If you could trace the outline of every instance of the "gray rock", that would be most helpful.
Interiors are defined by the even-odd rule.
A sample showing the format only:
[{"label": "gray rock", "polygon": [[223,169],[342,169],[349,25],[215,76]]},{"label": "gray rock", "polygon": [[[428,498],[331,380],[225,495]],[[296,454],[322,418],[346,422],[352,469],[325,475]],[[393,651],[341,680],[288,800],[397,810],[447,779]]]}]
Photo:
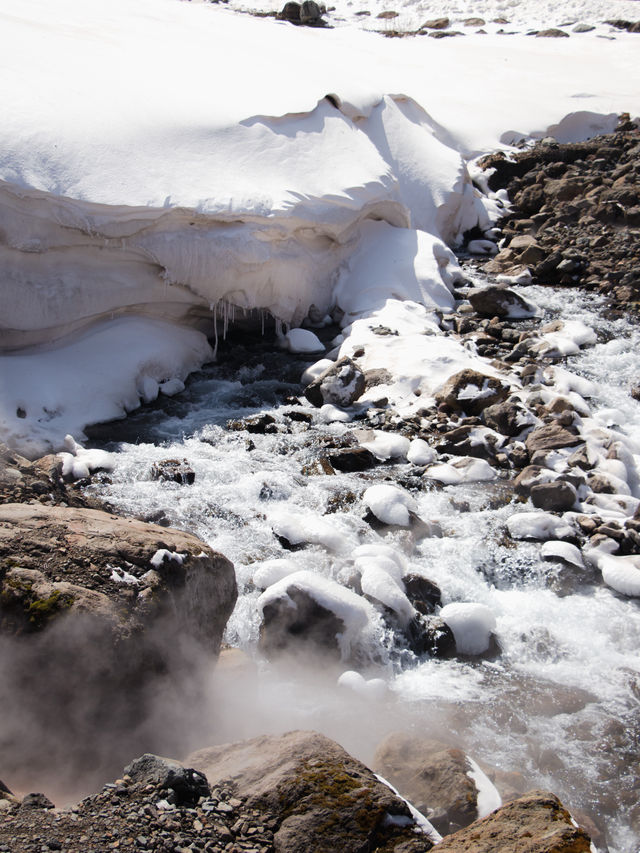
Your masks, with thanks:
[{"label": "gray rock", "polygon": [[21,809],[43,809],[47,810],[55,808],[54,803],[49,800],[43,793],[28,793],[22,800],[20,806]]},{"label": "gray rock", "polygon": [[421,29],[445,30],[449,28],[450,24],[450,19],[446,17],[439,18],[433,19],[428,20],[422,24]]},{"label": "gray rock", "polygon": [[330,610],[322,606],[304,589],[292,583],[286,589],[286,596],[271,602],[264,607],[259,642],[260,651],[268,658],[273,658],[284,653],[299,655],[306,657],[317,655],[328,656],[336,660],[340,660],[340,649],[337,636],[345,631],[345,623]]},{"label": "gray rock", "polygon": [[534,421],[533,416],[523,405],[510,400],[484,408],[481,418],[488,427],[506,436],[515,437]]},{"label": "gray rock", "polygon": [[187,768],[175,760],[164,758],[150,753],[146,753],[126,766],[123,773],[131,777],[132,782],[142,784],[152,784],[162,790],[171,789],[172,793],[170,801],[177,805],[196,805],[201,797],[207,797],[211,793],[209,785],[205,776],[192,768]]}]

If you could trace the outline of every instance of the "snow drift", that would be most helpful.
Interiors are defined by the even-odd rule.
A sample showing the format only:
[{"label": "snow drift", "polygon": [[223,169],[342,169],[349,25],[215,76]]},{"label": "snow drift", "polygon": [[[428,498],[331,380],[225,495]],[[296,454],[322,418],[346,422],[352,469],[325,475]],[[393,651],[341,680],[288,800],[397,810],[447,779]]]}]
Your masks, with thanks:
[{"label": "snow drift", "polygon": [[[194,364],[184,345],[203,360],[211,355],[203,335],[215,337],[217,313],[259,309],[296,326],[310,313],[321,316],[337,302],[351,321],[394,298],[447,308],[457,267],[450,249],[471,226],[489,227],[500,200],[486,200],[472,183],[464,157],[495,146],[508,125],[535,132],[573,111],[574,87],[593,86],[590,115],[612,111],[614,90],[624,110],[637,73],[630,44],[620,41],[604,83],[591,73],[589,61],[566,58],[575,48],[538,47],[492,37],[457,46],[394,45],[366,32],[305,30],[177,0],[114,0],[106,7],[97,0],[62,0],[54,6],[44,0],[6,0],[0,13],[1,82],[5,109],[0,141],[0,352],[21,351],[37,375],[41,347],[65,348],[131,314],[149,340],[155,332],[168,350],[161,371],[142,370],[151,355],[134,346],[129,365],[101,371],[101,386],[118,401],[94,411],[89,398],[67,395],[73,385],[86,385],[95,368],[88,342],[80,363],[67,360],[56,400],[24,406],[17,401],[25,376],[25,362],[4,361],[0,432],[7,441],[36,450],[60,445],[67,431],[80,436],[82,425],[132,408],[131,387],[181,381]],[[509,80],[496,91],[491,110],[470,90],[464,96],[459,81],[499,58],[511,62]],[[559,95],[556,87],[558,63],[567,71],[567,88]],[[523,100],[517,86],[538,83],[535,95]],[[606,49],[592,40],[590,53]]]}]

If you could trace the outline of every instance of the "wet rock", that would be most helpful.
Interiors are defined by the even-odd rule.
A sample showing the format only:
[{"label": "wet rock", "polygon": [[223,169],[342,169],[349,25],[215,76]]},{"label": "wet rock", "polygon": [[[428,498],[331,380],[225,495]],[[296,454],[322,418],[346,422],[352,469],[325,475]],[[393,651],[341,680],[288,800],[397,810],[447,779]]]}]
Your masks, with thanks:
[{"label": "wet rock", "polygon": [[586,832],[574,824],[570,814],[553,794],[540,791],[532,791],[522,797],[504,805],[486,817],[444,839],[438,847],[439,853],[504,853],[508,850],[520,850],[526,838],[526,853],[590,853],[590,839]]},{"label": "wet rock", "polygon": [[424,615],[428,615],[433,613],[437,607],[441,606],[442,601],[440,588],[432,581],[420,575],[412,573],[403,577],[402,579],[405,589],[405,593],[414,608],[420,613]]},{"label": "wet rock", "polygon": [[381,12],[377,15],[377,19],[388,20],[398,17],[399,13],[395,11],[391,10],[386,10]]},{"label": "wet rock", "polygon": [[556,475],[552,472],[539,465],[527,465],[518,475],[514,482],[514,490],[516,494],[528,497],[532,488],[538,484],[551,482],[555,480]]},{"label": "wet rock", "polygon": [[363,373],[350,358],[342,358],[308,385],[304,392],[305,396],[314,406],[320,407],[326,403],[341,407],[347,407],[353,404],[365,391],[365,378]]},{"label": "wet rock", "polygon": [[531,501],[535,507],[546,511],[563,512],[573,508],[577,500],[577,494],[576,490],[570,483],[560,480],[547,483],[539,483],[531,487],[530,493]]},{"label": "wet rock", "polygon": [[[428,816],[432,811],[445,817],[440,822],[440,831],[446,834],[473,822],[477,816],[477,789],[472,779],[467,775],[470,768],[467,758],[463,751],[440,742],[403,733],[395,733],[388,736],[379,746],[374,756],[373,767],[421,812]],[[476,850],[484,850],[480,846]]]},{"label": "wet rock", "polygon": [[361,447],[352,447],[332,452],[327,455],[328,460],[333,468],[342,472],[351,472],[367,470],[379,464],[378,460],[372,452],[365,448]]},{"label": "wet rock", "polygon": [[454,634],[450,627],[441,619],[435,616],[426,616],[418,615],[409,622],[402,632],[406,638],[407,647],[415,654],[420,657],[425,655],[440,659],[449,659],[456,656],[457,649]]},{"label": "wet rock", "polygon": [[318,25],[321,21],[322,15],[324,10],[318,3],[313,0],[305,0],[301,5],[299,15],[301,25],[302,24],[313,26]]},{"label": "wet rock", "polygon": [[274,417],[266,413],[259,414],[250,416],[246,418],[227,422],[227,429],[235,431],[246,431],[253,434],[272,434],[278,432],[276,421]]},{"label": "wet rock", "polygon": [[286,652],[307,657],[322,654],[338,660],[341,656],[338,638],[345,630],[345,623],[330,610],[324,607],[304,589],[292,583],[286,590],[286,595],[268,603],[263,609],[263,620],[260,628],[259,649],[268,658],[273,658]]},{"label": "wet rock", "polygon": [[539,427],[532,431],[526,438],[525,443],[530,456],[539,451],[572,447],[583,443],[582,438],[577,434],[555,423]]},{"label": "wet rock", "polygon": [[436,402],[445,404],[455,411],[463,411],[470,415],[478,415],[486,408],[504,400],[508,395],[510,389],[497,378],[488,376],[467,368],[455,374],[447,380],[443,387],[436,395]]},{"label": "wet rock", "polygon": [[474,288],[470,290],[467,297],[475,311],[483,317],[530,317],[535,315],[535,310],[531,304],[510,289],[494,285],[483,288]]},{"label": "wet rock", "polygon": [[151,468],[151,479],[177,483],[185,485],[190,485],[194,483],[195,479],[195,473],[188,463],[186,459],[181,460],[177,459],[167,459],[153,464]]},{"label": "wet rock", "polygon": [[285,20],[294,23],[300,23],[300,4],[296,2],[286,2],[278,16],[281,20]]},{"label": "wet rock", "polygon": [[413,821],[406,803],[393,794],[369,769],[354,759],[334,742],[317,733],[298,731],[279,736],[265,736],[234,744],[204,749],[190,755],[187,761],[206,775],[212,785],[223,779],[233,778],[237,794],[248,807],[257,809],[274,823],[274,850],[289,853],[322,853],[329,850],[381,850],[417,853],[430,850],[432,845],[427,836],[414,834]]}]

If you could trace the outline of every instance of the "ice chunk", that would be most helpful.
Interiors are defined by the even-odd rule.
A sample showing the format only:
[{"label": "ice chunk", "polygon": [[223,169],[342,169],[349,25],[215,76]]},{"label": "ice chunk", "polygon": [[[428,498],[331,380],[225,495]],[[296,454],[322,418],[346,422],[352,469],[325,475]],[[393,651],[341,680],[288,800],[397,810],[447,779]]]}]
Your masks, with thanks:
[{"label": "ice chunk", "polygon": [[405,437],[394,433],[375,430],[375,437],[373,440],[362,442],[361,446],[368,450],[381,460],[386,460],[394,458],[406,457],[410,446],[410,441]]},{"label": "ice chunk", "polygon": [[570,543],[561,541],[548,540],[541,546],[540,553],[543,558],[548,559],[557,559],[580,568],[584,568],[584,562],[580,550],[574,545]]},{"label": "ice chunk", "polygon": [[365,679],[359,672],[349,670],[342,673],[337,680],[337,684],[341,687],[349,689],[367,699],[379,700],[385,697],[388,691],[386,683],[382,678]]},{"label": "ice chunk", "polygon": [[413,439],[410,443],[409,449],[407,453],[407,460],[411,463],[417,465],[427,465],[434,461],[437,457],[437,453],[434,449],[430,447],[428,443],[422,439]]},{"label": "ice chunk", "polygon": [[263,561],[253,574],[253,581],[256,587],[265,589],[282,579],[292,574],[297,571],[299,567],[290,559],[282,558]]}]

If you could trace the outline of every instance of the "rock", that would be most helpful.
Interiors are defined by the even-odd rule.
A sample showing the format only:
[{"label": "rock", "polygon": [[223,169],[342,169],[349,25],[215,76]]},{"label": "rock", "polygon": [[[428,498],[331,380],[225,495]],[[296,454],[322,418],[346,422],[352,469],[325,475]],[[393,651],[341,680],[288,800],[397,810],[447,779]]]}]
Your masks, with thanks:
[{"label": "rock", "polygon": [[498,286],[491,285],[484,288],[474,288],[470,290],[467,297],[475,311],[482,316],[489,317],[528,317],[535,316],[536,312],[532,305],[510,289]]},{"label": "rock", "polygon": [[409,574],[402,578],[405,589],[405,593],[413,606],[418,612],[424,615],[428,615],[433,613],[437,607],[441,606],[441,592],[438,586],[430,580],[420,575],[414,574]]},{"label": "rock", "polygon": [[569,37],[569,34],[562,30],[555,28],[549,28],[536,33],[536,37],[556,38],[560,38]]},{"label": "rock", "polygon": [[342,407],[347,407],[353,404],[365,391],[365,378],[363,373],[350,358],[342,358],[308,385],[304,393],[306,398],[316,407],[321,407],[324,403]]},{"label": "rock", "polygon": [[334,612],[322,606],[304,589],[292,583],[286,590],[286,595],[271,602],[263,608],[263,619],[260,629],[259,649],[269,659],[286,652],[307,657],[320,654],[339,660],[341,655],[337,636],[345,631],[345,624]]},{"label": "rock", "polygon": [[290,1],[285,4],[278,16],[279,19],[288,21],[294,23],[300,23],[300,11],[301,7],[299,3]]},{"label": "rock", "polygon": [[378,464],[378,459],[372,452],[365,448],[361,447],[356,447],[352,448],[347,448],[332,452],[327,455],[328,460],[334,469],[343,472],[351,472],[368,470]]},{"label": "rock", "polygon": [[525,427],[529,426],[533,420],[532,415],[520,404],[510,400],[490,406],[483,409],[482,418],[486,426],[503,435],[514,437],[520,434]]},{"label": "rock", "polygon": [[193,484],[195,480],[195,473],[188,463],[186,459],[181,460],[175,459],[167,459],[153,464],[151,468],[151,479],[156,480],[161,480],[189,485]]},{"label": "rock", "polygon": [[426,616],[419,615],[413,618],[403,630],[406,640],[406,646],[415,654],[420,657],[426,655],[440,659],[449,659],[455,657],[457,651],[455,638],[452,629],[440,618],[432,615]]},{"label": "rock", "polygon": [[54,803],[49,800],[43,793],[28,793],[22,800],[20,806],[21,809],[45,809],[47,810],[55,808]]},{"label": "rock", "polygon": [[477,818],[477,790],[473,781],[467,774],[471,767],[464,752],[441,742],[398,732],[390,735],[381,743],[376,751],[373,762],[373,769],[386,779],[421,812],[428,817],[433,812],[440,815],[439,830],[443,835],[472,823]]},{"label": "rock", "polygon": [[539,465],[527,465],[518,475],[514,482],[514,490],[516,494],[528,497],[532,488],[538,484],[553,482],[556,478],[555,473]]},{"label": "rock", "polygon": [[213,787],[223,780],[233,778],[237,794],[249,808],[259,809],[274,826],[274,850],[278,853],[325,853],[330,850],[379,850],[418,853],[430,850],[432,845],[427,836],[414,834],[411,815],[406,803],[395,795],[368,769],[328,738],[314,732],[294,731],[281,736],[265,736],[237,743],[203,749],[191,754],[187,760],[208,778]]},{"label": "rock", "polygon": [[[10,557],[16,568],[40,572],[54,593],[75,595],[65,584],[71,584],[98,593],[97,597],[86,597],[87,606],[83,608],[74,600],[68,608],[69,614],[107,612],[108,608],[98,604],[101,595],[121,606],[118,589],[109,584],[113,567],[128,567],[128,572],[140,576],[154,567],[163,580],[163,587],[154,598],[152,607],[146,600],[139,611],[135,606],[118,628],[123,635],[138,630],[143,624],[170,613],[185,634],[217,654],[223,631],[236,599],[235,575],[232,564],[193,535],[126,518],[118,518],[100,510],[13,504],[0,505],[0,557]],[[64,583],[52,580],[62,572],[65,577]],[[33,595],[23,600],[33,605]],[[4,613],[0,597],[0,616]],[[94,566],[90,573],[86,566]],[[96,569],[102,570],[96,577]]]},{"label": "rock", "polygon": [[440,17],[442,18],[431,19],[425,22],[421,25],[420,29],[445,30],[449,28],[450,24],[450,19],[446,17]]},{"label": "rock", "polygon": [[[4,772],[23,778],[27,767],[29,775],[60,790],[77,788],[80,776],[87,788],[120,767],[129,756],[159,744],[184,748],[190,726],[190,704],[197,694],[198,668],[203,661],[216,659],[225,625],[237,598],[233,565],[193,535],[90,509],[24,504],[0,505],[0,636],[6,649],[0,686],[0,704],[3,708],[2,752]],[[152,725],[159,695],[177,697],[163,703],[163,725]],[[25,712],[29,718],[29,739],[23,738]],[[118,583],[112,577],[131,576],[133,583]],[[151,587],[143,577],[153,569],[155,580]],[[38,677],[25,678],[25,673],[38,673]]]},{"label": "rock", "polygon": [[477,17],[472,17],[464,20],[464,25],[468,27],[481,27],[485,26],[486,22],[483,18]]},{"label": "rock", "polygon": [[208,797],[211,793],[209,785],[205,776],[192,768],[187,768],[178,762],[149,753],[145,753],[124,768],[124,774],[129,776],[133,783],[152,784],[161,790],[171,789],[173,793],[169,801],[176,805],[196,805],[201,797]]},{"label": "rock", "polygon": [[531,501],[535,507],[546,511],[563,512],[572,509],[577,501],[577,494],[576,490],[570,483],[560,480],[547,483],[539,483],[531,487],[530,493]]},{"label": "rock", "polygon": [[275,418],[267,413],[260,413],[262,414],[253,415],[246,418],[227,422],[227,428],[234,431],[246,431],[253,434],[272,434],[277,432],[277,427]]},{"label": "rock", "polygon": [[536,428],[526,438],[525,443],[530,456],[539,451],[571,447],[584,443],[580,436],[557,424],[553,423]]},{"label": "rock", "polygon": [[529,853],[590,853],[590,840],[586,832],[574,824],[570,814],[553,794],[540,791],[532,791],[522,797],[504,805],[486,817],[444,839],[438,847],[438,853],[506,853],[511,850]]},{"label": "rock", "polygon": [[504,400],[508,396],[509,388],[496,378],[485,375],[467,368],[451,376],[436,395],[436,402],[445,404],[455,411],[463,411],[470,415],[478,415],[486,408]]},{"label": "rock", "polygon": [[313,0],[304,0],[300,8],[300,23],[308,25],[316,25],[321,22],[321,17],[323,12],[319,4]]}]

